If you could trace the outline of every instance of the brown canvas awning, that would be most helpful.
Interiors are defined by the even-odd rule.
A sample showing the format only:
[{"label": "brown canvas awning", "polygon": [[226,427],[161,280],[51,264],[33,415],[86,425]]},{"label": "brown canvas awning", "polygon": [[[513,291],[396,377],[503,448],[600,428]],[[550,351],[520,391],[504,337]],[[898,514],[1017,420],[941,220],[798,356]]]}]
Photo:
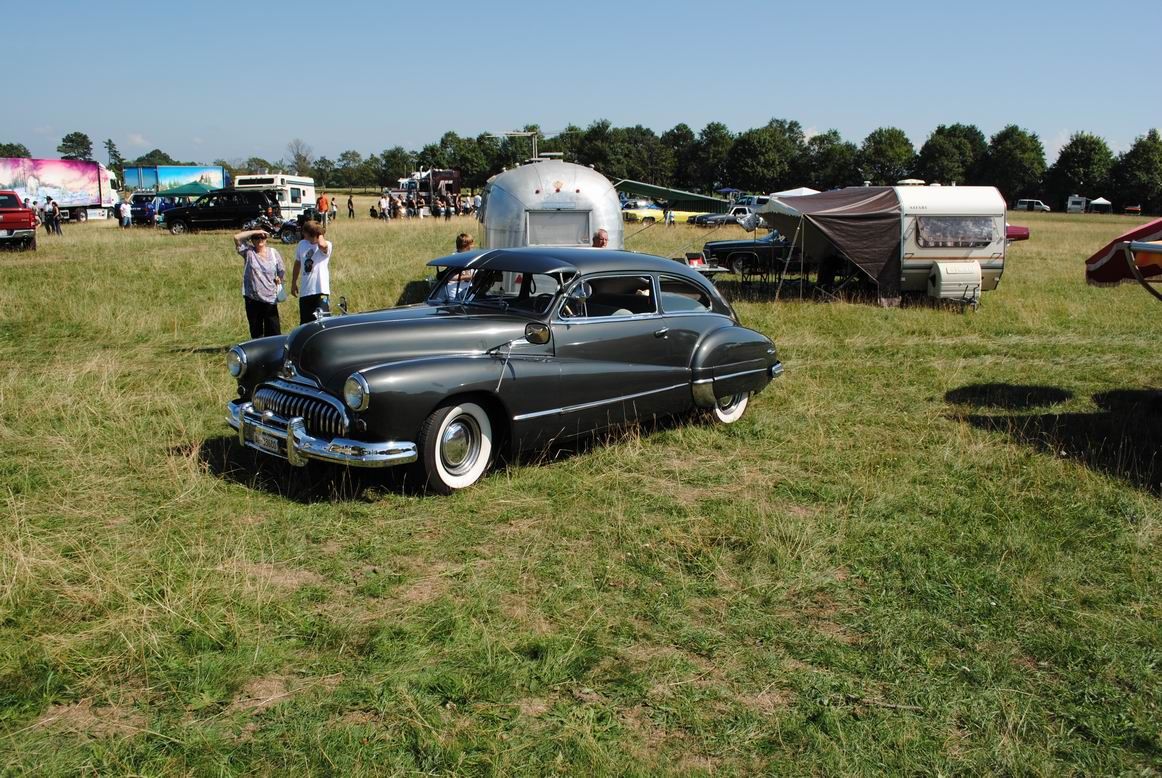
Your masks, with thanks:
[{"label": "brown canvas awning", "polygon": [[901,255],[901,205],[893,189],[889,187],[851,187],[845,189],[798,197],[775,198],[759,213],[767,222],[789,237],[799,234],[804,255],[818,261],[837,251],[846,257],[878,285],[880,299],[895,299],[900,297]]}]

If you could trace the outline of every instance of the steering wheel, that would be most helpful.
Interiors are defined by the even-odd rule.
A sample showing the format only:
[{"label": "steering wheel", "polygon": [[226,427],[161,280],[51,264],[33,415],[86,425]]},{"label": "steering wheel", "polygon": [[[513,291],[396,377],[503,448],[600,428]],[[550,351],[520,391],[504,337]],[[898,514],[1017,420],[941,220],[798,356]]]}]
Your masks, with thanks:
[{"label": "steering wheel", "polygon": [[543,313],[548,307],[553,298],[553,295],[548,293],[541,293],[532,298],[532,304],[533,310],[537,313]]}]

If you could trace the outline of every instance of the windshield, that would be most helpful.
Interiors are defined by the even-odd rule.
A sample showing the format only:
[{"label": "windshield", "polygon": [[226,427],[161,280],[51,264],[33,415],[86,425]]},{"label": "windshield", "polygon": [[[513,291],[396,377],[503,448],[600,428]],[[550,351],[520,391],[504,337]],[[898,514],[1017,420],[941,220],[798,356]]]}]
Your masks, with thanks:
[{"label": "windshield", "polygon": [[0,208],[18,208],[22,207],[22,203],[16,195],[6,194],[0,194]]},{"label": "windshield", "polygon": [[542,315],[549,310],[561,289],[572,275],[556,274],[522,273],[518,271],[452,268],[442,272],[439,282],[428,301],[434,304],[456,303]]}]

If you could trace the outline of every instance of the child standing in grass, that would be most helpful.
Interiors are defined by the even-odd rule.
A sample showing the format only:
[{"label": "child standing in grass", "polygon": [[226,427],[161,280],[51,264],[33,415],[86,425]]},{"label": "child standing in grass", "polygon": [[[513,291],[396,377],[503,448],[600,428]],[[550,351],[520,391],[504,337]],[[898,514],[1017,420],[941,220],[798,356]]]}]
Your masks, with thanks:
[{"label": "child standing in grass", "polygon": [[300,241],[296,250],[296,260],[292,275],[292,294],[299,296],[300,323],[305,324],[314,321],[316,311],[329,312],[329,262],[333,249],[333,244],[325,238],[326,226],[315,221],[307,221],[303,226],[304,239]]},{"label": "child standing in grass", "polygon": [[277,304],[279,290],[285,278],[285,270],[282,258],[277,250],[267,245],[268,234],[262,230],[241,231],[233,237],[237,253],[244,258],[243,289],[246,313],[252,339],[282,334]]}]

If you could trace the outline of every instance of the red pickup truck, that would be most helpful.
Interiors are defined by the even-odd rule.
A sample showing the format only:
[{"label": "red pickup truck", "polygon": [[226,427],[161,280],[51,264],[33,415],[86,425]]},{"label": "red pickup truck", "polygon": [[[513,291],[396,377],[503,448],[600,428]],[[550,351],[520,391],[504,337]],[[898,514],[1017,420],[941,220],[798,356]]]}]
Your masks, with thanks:
[{"label": "red pickup truck", "polygon": [[37,250],[37,218],[34,210],[24,207],[18,195],[12,191],[0,191],[0,245],[16,245],[25,250]]}]

